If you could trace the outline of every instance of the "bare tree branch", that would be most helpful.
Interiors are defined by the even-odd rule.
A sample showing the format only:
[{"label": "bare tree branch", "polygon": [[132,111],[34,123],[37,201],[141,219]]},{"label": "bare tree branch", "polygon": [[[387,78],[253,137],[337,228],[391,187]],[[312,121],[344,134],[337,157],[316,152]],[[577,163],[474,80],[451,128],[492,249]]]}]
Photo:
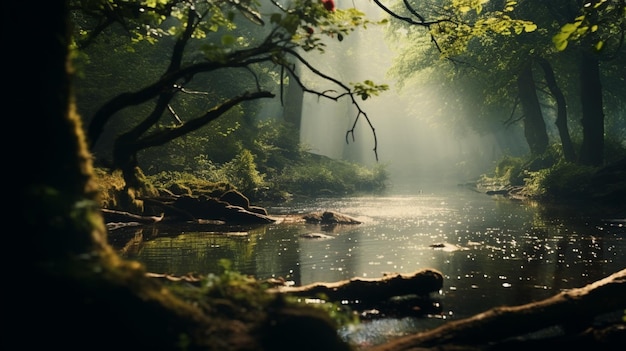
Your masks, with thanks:
[{"label": "bare tree branch", "polygon": [[351,88],[340,81],[323,73],[310,64],[308,61],[294,50],[290,49],[285,49],[285,51],[294,57],[316,75],[326,80],[334,83],[346,91],[343,93],[338,93],[334,95],[328,94],[328,92],[336,92],[333,90],[328,90],[320,92],[310,89],[304,85],[297,74],[292,67],[285,65],[285,67],[291,74],[303,91],[317,95],[318,97],[322,97],[336,101],[343,97],[348,96],[357,110],[357,114],[350,129],[346,133],[346,143],[349,144],[349,136],[352,136],[352,140],[354,143],[354,133],[361,116],[366,120],[372,133],[374,140],[374,144],[373,151],[378,162],[377,143],[377,137],[375,129],[369,117],[356,100],[355,95]]}]

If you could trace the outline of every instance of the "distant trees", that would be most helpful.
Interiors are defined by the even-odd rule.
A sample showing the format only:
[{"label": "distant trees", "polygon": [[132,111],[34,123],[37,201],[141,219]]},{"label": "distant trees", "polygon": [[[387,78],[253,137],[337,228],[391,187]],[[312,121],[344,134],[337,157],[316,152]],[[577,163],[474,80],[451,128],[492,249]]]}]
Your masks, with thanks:
[{"label": "distant trees", "polygon": [[[477,113],[469,114],[476,129],[480,131],[484,123],[479,121],[491,116],[502,120],[502,106],[522,106],[519,110],[509,108],[512,112],[505,125],[522,121],[531,154],[538,156],[547,150],[550,134],[545,119],[555,109],[555,123],[564,158],[572,162],[595,166],[603,165],[605,156],[604,141],[607,137],[605,114],[609,114],[613,128],[608,131],[623,142],[624,122],[624,103],[605,104],[603,97],[624,101],[624,80],[614,76],[626,61],[623,41],[625,28],[624,1],[593,1],[583,4],[572,0],[519,2],[511,1],[464,1],[454,0],[447,3],[402,0],[388,5],[383,1],[373,0],[398,21],[392,21],[394,30],[408,31],[411,37],[429,35],[433,44],[430,48],[453,64],[437,66],[436,75],[458,92],[464,108],[472,109]],[[397,75],[411,76],[411,66],[416,73],[434,62],[431,55],[412,54],[413,60],[398,60],[394,69]],[[577,156],[571,134],[572,129],[577,138],[582,134],[582,142]],[[577,116],[581,116],[580,123],[568,124]],[[412,28],[425,28],[426,34]],[[405,52],[417,49],[408,47]],[[419,50],[426,52],[423,45]]]},{"label": "distant trees", "polygon": [[[91,53],[87,50],[99,39],[120,42],[113,50],[152,52],[152,56],[145,57],[140,71],[118,79],[132,81],[132,84],[115,82],[121,89],[90,116],[84,116],[88,122],[87,135],[91,148],[99,159],[104,156],[97,152],[97,144],[105,137],[113,138],[109,166],[122,170],[128,188],[141,188],[137,156],[139,151],[159,146],[196,131],[223,116],[240,117],[245,111],[232,112],[248,103],[281,95],[286,84],[298,84],[306,92],[330,100],[350,99],[357,108],[355,122],[362,118],[369,119],[365,111],[359,109],[358,99],[377,94],[386,89],[386,85],[345,84],[323,73],[308,63],[301,53],[305,51],[324,49],[319,36],[327,35],[340,40],[357,27],[368,23],[363,14],[354,9],[327,9],[328,3],[312,0],[258,2],[250,0],[183,1],[179,0],[144,2],[132,2],[112,0],[84,1],[72,1],[75,45],[79,53]],[[304,86],[294,68],[296,63],[319,77],[335,84],[336,89],[332,91],[315,91]],[[111,121],[123,114],[124,130]]]}]

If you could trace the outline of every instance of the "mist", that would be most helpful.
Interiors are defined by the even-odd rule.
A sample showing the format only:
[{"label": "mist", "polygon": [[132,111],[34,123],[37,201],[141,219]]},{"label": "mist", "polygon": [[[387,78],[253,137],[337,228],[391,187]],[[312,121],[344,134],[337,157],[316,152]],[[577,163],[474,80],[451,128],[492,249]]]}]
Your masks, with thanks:
[{"label": "mist", "polygon": [[[360,29],[350,34],[341,42],[331,38],[324,40],[327,46],[323,54],[309,53],[305,55],[308,61],[325,73],[337,78],[346,84],[371,80],[378,84],[388,84],[390,89],[365,101],[359,99],[358,103],[371,122],[377,139],[363,115],[357,123],[354,135],[346,140],[346,132],[351,129],[358,112],[357,108],[346,98],[335,101],[320,98],[311,94],[305,94],[301,118],[301,142],[310,152],[371,166],[378,163],[386,166],[392,185],[401,187],[407,184],[440,183],[457,183],[471,181],[481,174],[493,171],[495,164],[505,153],[526,152],[522,130],[504,127],[495,134],[478,135],[462,122],[462,116],[455,116],[455,120],[461,120],[453,128],[437,120],[438,111],[451,103],[450,90],[444,94],[428,82],[404,86],[402,90],[387,74],[396,53],[386,41],[383,26],[370,25],[367,29]],[[367,14],[369,19],[379,19],[386,14],[372,2],[341,0],[336,2],[338,8],[356,7]],[[301,75],[306,85],[319,91],[336,88],[302,69]]]}]

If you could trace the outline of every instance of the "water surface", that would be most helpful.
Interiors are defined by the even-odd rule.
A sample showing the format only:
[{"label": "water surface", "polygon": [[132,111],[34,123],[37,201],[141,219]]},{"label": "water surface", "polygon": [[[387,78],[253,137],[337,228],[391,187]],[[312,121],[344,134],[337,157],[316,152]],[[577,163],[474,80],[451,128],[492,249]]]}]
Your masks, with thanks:
[{"label": "water surface", "polygon": [[[444,274],[444,288],[435,298],[440,301],[441,313],[420,318],[381,319],[342,331],[346,339],[358,345],[370,345],[392,337],[431,327],[448,320],[466,317],[499,305],[518,305],[547,298],[565,289],[581,287],[626,268],[626,224],[623,218],[616,218],[610,213],[594,213],[584,208],[550,211],[542,206],[482,194],[463,187],[426,189],[380,196],[359,196],[340,198],[320,198],[267,208],[270,215],[301,214],[327,210],[336,211],[359,219],[362,223],[357,225],[325,226],[301,223],[279,223],[254,227],[231,228],[228,232],[211,227],[206,230],[161,227],[130,231],[122,242],[114,243],[123,256],[145,263],[149,271],[179,275],[190,273],[206,274],[220,271],[219,259],[229,259],[234,270],[260,278],[281,277],[297,285],[319,282],[332,282],[356,277],[379,278],[388,273],[409,273],[426,268],[434,268]],[[322,239],[307,239],[300,236],[319,232],[330,237]]]}]

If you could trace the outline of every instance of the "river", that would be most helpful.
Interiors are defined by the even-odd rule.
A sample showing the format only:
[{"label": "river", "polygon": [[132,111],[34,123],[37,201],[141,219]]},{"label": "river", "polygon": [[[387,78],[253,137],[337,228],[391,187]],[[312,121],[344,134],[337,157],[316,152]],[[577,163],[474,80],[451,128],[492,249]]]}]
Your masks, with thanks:
[{"label": "river", "polygon": [[[150,272],[184,275],[188,273],[207,274],[220,271],[219,259],[226,259],[231,262],[233,270],[262,279],[281,277],[297,286],[316,282],[332,282],[356,277],[379,278],[388,273],[409,273],[426,268],[436,269],[444,275],[444,287],[436,297],[441,307],[440,313],[419,317],[388,318],[376,319],[340,331],[345,339],[356,345],[371,345],[405,334],[433,327],[446,321],[470,316],[496,306],[522,304],[547,298],[565,289],[581,287],[626,268],[626,220],[608,212],[603,213],[589,208],[555,208],[486,195],[461,186],[439,187],[434,186],[420,189],[399,189],[384,195],[310,199],[267,208],[270,215],[304,214],[319,211],[336,211],[361,220],[361,224],[329,227],[302,223],[279,223],[254,227],[240,227],[223,230],[160,226],[155,228],[125,229],[126,235],[114,234],[120,241],[111,243],[123,257],[143,262]],[[303,238],[302,234],[325,233],[325,238]]]}]

